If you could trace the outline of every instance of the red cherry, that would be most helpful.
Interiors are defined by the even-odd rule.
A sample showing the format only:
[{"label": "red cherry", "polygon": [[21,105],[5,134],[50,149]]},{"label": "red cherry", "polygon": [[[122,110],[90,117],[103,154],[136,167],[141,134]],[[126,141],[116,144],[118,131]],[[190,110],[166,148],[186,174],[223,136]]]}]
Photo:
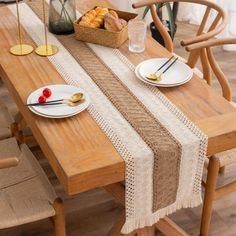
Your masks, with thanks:
[{"label": "red cherry", "polygon": [[43,91],[43,95],[47,98],[49,98],[50,97],[52,93],[50,89],[49,88],[45,88]]},{"label": "red cherry", "polygon": [[45,103],[46,101],[46,97],[42,95],[42,96],[39,97],[38,100],[39,103]]}]

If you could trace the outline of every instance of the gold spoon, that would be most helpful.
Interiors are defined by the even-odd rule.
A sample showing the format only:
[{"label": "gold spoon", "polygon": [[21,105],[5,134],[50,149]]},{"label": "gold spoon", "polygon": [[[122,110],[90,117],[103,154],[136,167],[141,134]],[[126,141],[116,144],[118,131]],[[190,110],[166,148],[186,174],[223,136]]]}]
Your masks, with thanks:
[{"label": "gold spoon", "polygon": [[80,99],[82,100],[72,102],[72,101],[59,103],[46,104],[49,105],[53,105],[66,104],[73,107],[73,106],[77,106],[81,104],[86,100],[84,99]]},{"label": "gold spoon", "polygon": [[150,74],[147,76],[146,77],[147,79],[159,82],[161,81],[161,74],[159,75],[158,76],[155,72],[154,74]]},{"label": "gold spoon", "polygon": [[69,100],[70,101],[74,103],[75,103],[82,100],[83,98],[83,93],[76,93],[72,95]]},{"label": "gold spoon", "polygon": [[172,57],[168,59],[165,63],[158,68],[155,73],[151,73],[145,77],[150,80],[159,81],[157,82],[161,81],[161,77],[162,73],[159,75],[157,75],[157,72],[160,70],[171,61],[174,57],[173,55]]},{"label": "gold spoon", "polygon": [[165,72],[169,70],[172,65],[178,60],[178,57],[176,58],[175,59],[163,72],[162,71],[160,75],[156,77],[155,81],[159,81],[157,82],[161,81],[162,78],[161,77]]}]

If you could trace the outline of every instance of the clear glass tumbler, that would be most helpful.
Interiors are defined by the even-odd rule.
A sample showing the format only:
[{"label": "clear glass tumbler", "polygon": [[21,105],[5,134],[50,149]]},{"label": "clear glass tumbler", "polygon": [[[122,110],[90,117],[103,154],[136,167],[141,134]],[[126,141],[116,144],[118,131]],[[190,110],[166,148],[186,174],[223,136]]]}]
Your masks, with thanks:
[{"label": "clear glass tumbler", "polygon": [[144,51],[145,49],[145,41],[147,28],[146,23],[142,20],[137,19],[133,19],[128,22],[128,26],[129,44],[129,50],[132,52],[136,53],[140,53]]}]

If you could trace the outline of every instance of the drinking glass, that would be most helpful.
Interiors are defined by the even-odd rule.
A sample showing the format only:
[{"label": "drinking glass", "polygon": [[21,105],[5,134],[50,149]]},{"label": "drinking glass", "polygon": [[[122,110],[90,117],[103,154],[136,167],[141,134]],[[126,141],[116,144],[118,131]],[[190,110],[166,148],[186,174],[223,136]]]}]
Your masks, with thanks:
[{"label": "drinking glass", "polygon": [[147,28],[146,23],[142,20],[137,19],[133,19],[128,22],[128,26],[129,44],[129,50],[132,52],[136,53],[140,53],[144,51],[145,49],[145,41]]}]

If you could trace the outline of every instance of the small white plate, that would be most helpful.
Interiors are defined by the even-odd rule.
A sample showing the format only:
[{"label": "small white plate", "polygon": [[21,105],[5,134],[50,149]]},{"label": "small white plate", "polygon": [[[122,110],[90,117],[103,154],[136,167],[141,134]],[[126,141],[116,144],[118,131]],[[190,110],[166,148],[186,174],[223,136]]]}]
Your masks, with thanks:
[{"label": "small white plate", "polygon": [[32,103],[38,102],[38,99],[44,89],[47,88],[51,89],[52,93],[51,97],[46,100],[48,101],[60,99],[69,99],[73,94],[78,93],[83,93],[85,101],[81,104],[77,106],[73,107],[69,106],[65,104],[62,104],[50,106],[29,106],[29,109],[34,113],[41,116],[49,118],[63,118],[72,116],[81,112],[86,109],[89,105],[90,103],[89,98],[85,91],[80,88],[74,86],[61,84],[57,84],[59,85],[49,85],[38,89],[29,95],[28,99],[27,100],[27,104]]},{"label": "small white plate", "polygon": [[[135,73],[138,78],[139,79],[144,82],[151,85],[155,86],[164,87],[172,87],[181,85],[187,82],[191,79],[193,75],[193,71],[192,70],[189,66],[184,63],[180,61],[176,61],[167,72],[162,75],[162,80],[158,82],[149,80],[146,77],[148,74],[153,73],[157,70],[157,68],[164,64],[168,59],[169,58],[156,58],[144,61],[138,65],[137,66],[135,70]],[[165,70],[171,62],[164,67],[161,71]]]}]

